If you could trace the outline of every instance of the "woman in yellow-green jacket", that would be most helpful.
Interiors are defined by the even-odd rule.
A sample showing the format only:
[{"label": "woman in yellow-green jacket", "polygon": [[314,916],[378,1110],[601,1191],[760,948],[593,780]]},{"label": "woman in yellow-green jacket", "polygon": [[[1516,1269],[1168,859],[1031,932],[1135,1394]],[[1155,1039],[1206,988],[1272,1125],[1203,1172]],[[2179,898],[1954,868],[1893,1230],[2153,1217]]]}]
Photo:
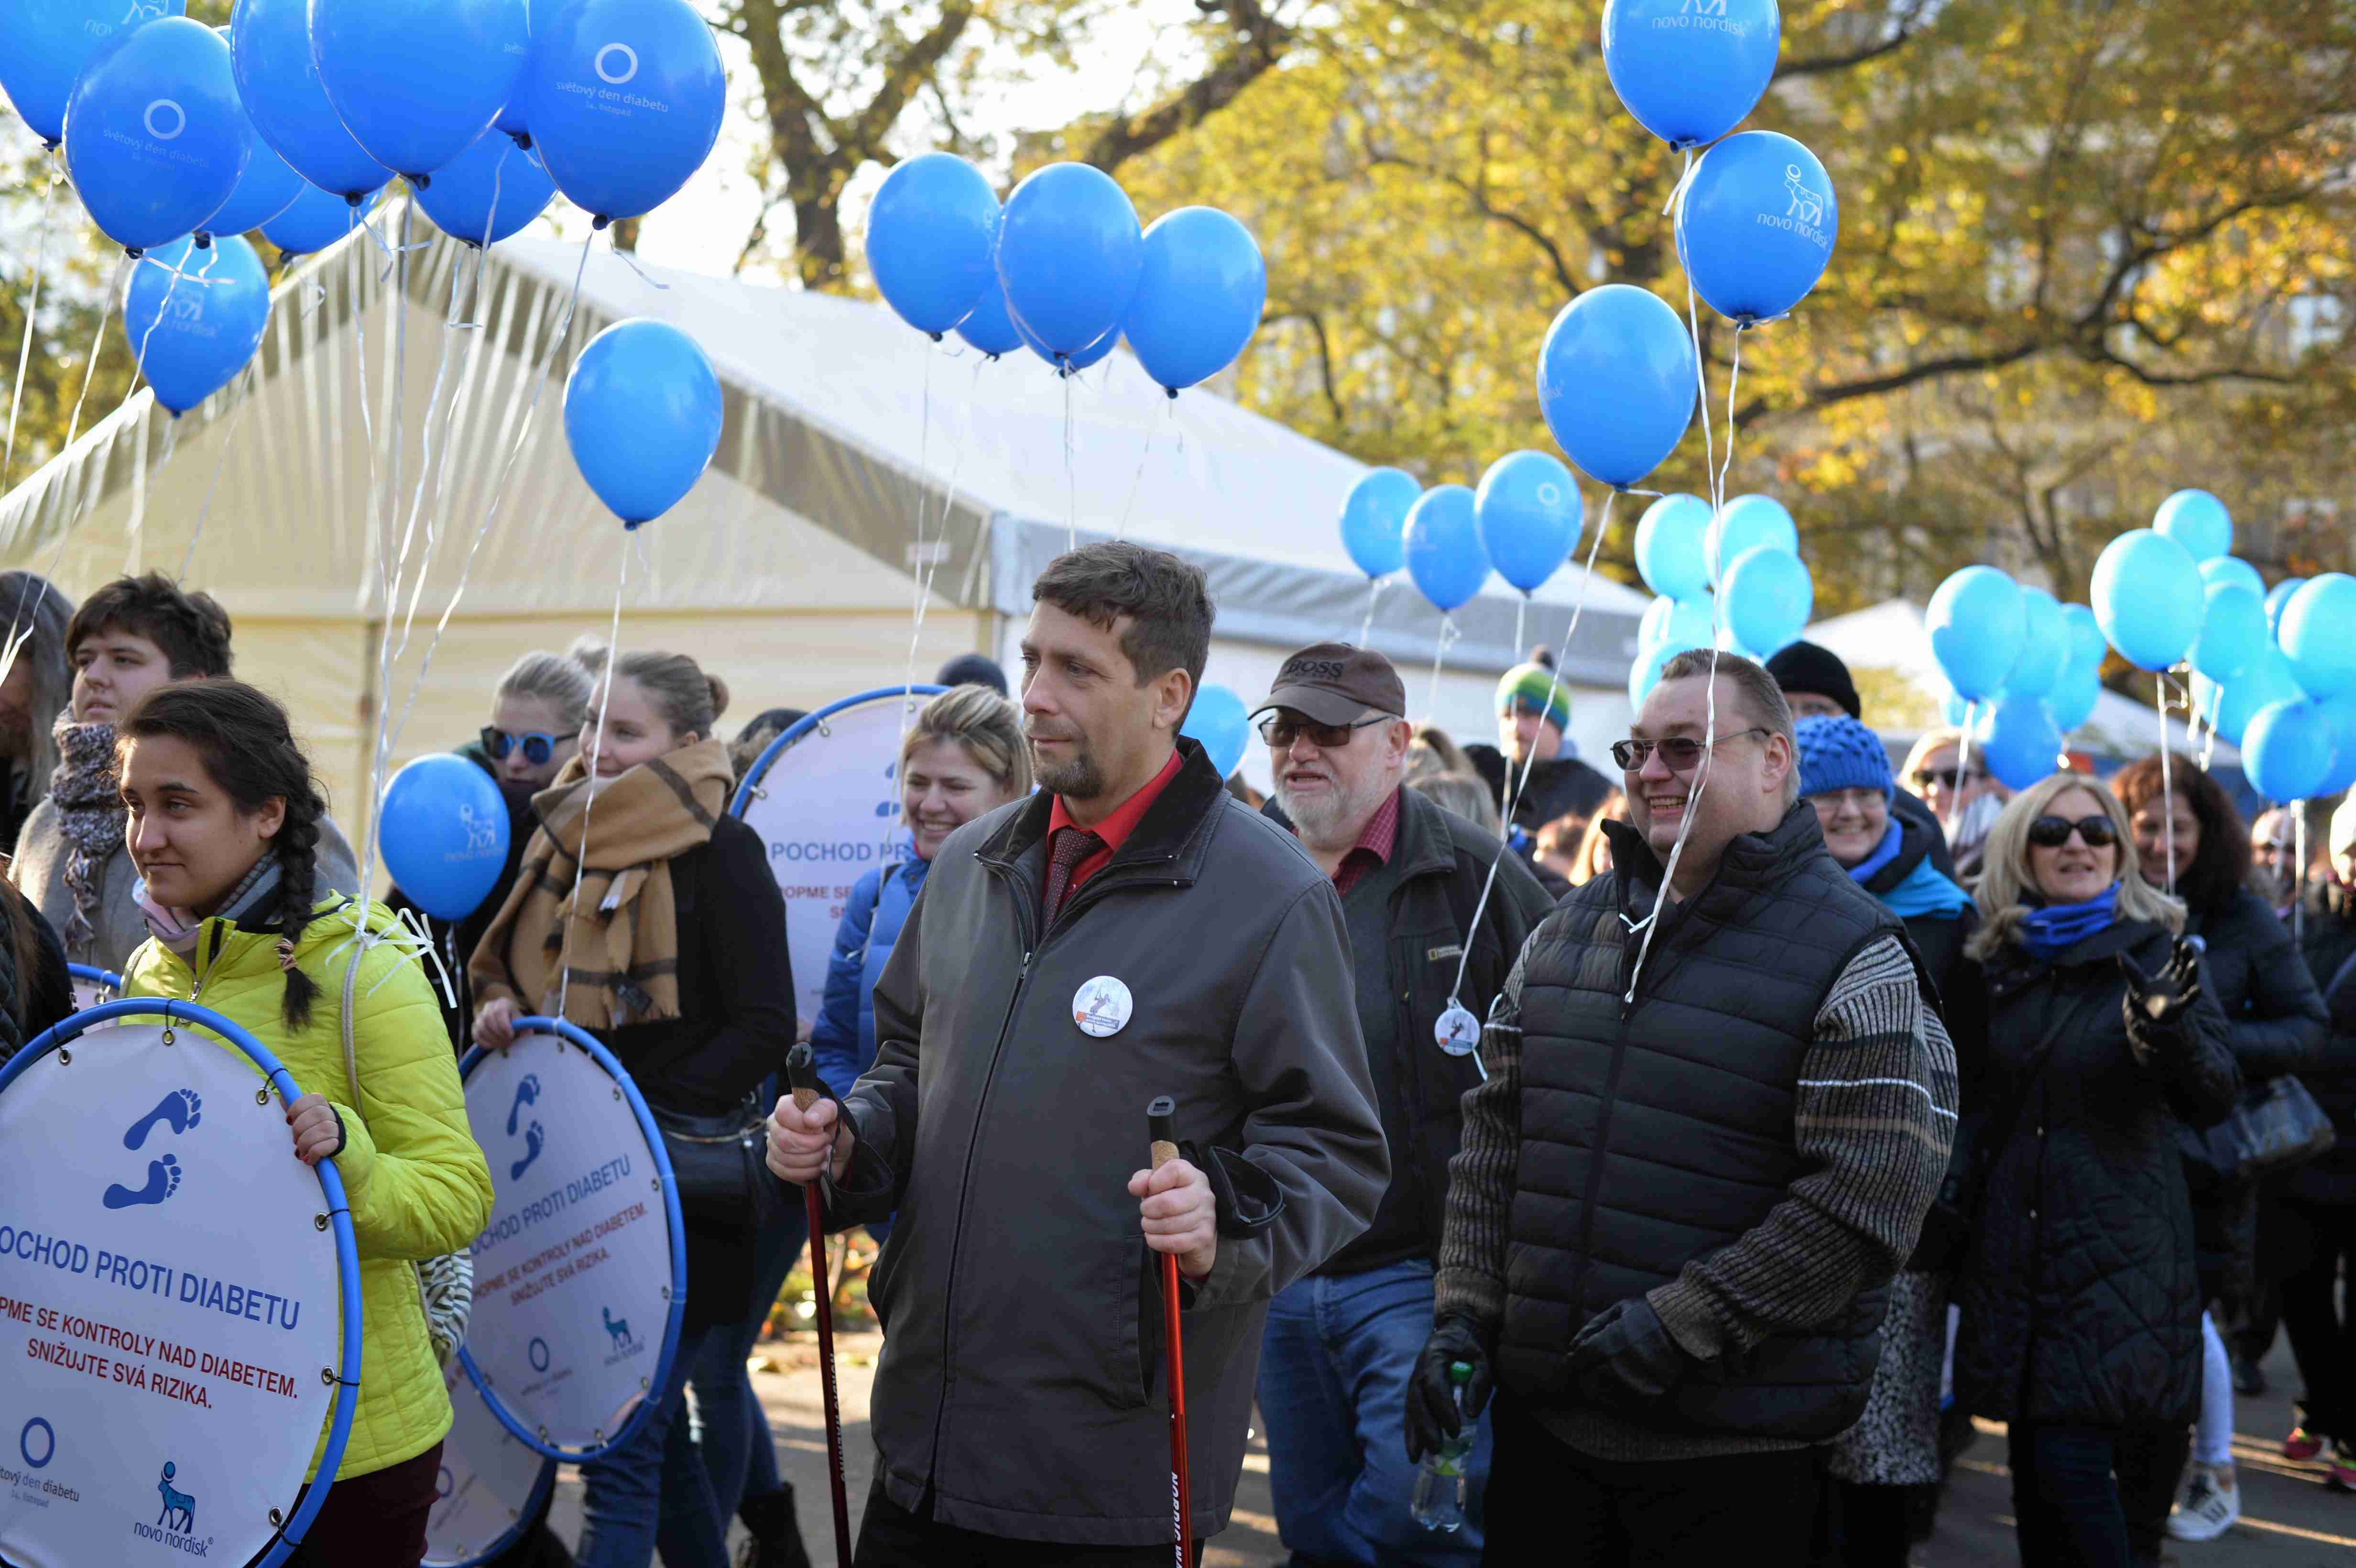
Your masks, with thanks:
[{"label": "woman in yellow-green jacket", "polygon": [[[470,1135],[459,1082],[436,999],[417,961],[396,944],[355,943],[352,901],[314,898],[313,849],[326,810],[281,706],[235,680],[205,680],[159,687],[117,723],[128,850],[145,884],[140,901],[153,937],[134,955],[125,976],[127,995],[192,999],[249,1029],[308,1091],[288,1109],[290,1141],[305,1164],[335,1156],[348,1196],[359,1258],[363,1311],[363,1373],[351,1436],[327,1501],[293,1563],[349,1568],[417,1568],[451,1415],[412,1262],[466,1248],[487,1221],[493,1195],[485,1159]],[[342,1011],[352,964],[353,1041],[359,1104],[347,1085]],[[391,913],[371,902],[365,916],[372,932],[395,930]]]}]

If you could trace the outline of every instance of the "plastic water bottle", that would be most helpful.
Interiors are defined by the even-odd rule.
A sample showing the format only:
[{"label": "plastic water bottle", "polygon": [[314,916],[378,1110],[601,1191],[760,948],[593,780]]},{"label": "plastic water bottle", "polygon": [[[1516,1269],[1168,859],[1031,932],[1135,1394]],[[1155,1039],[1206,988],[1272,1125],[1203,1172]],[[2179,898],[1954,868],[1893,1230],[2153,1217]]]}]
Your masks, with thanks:
[{"label": "plastic water bottle", "polygon": [[[1411,1502],[1412,1517],[1425,1529],[1446,1532],[1456,1532],[1466,1520],[1466,1460],[1476,1435],[1472,1420],[1462,1419],[1457,1435],[1423,1458],[1416,1478]],[[1468,1362],[1451,1362],[1449,1376],[1461,1417],[1464,1390],[1473,1371]]]}]

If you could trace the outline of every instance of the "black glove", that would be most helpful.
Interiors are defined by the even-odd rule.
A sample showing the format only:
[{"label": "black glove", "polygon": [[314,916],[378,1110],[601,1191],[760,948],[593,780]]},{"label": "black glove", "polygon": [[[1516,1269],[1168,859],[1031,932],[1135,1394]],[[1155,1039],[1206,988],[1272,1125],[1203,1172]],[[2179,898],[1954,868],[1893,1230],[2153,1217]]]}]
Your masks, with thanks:
[{"label": "black glove", "polygon": [[1647,1300],[1640,1296],[1622,1299],[1590,1319],[1576,1335],[1568,1352],[1572,1385],[1586,1401],[1608,1409],[1623,1409],[1633,1403],[1658,1400],[1683,1381],[1693,1361],[1674,1340]]},{"label": "black glove", "polygon": [[[1483,1336],[1468,1317],[1453,1314],[1440,1319],[1419,1354],[1406,1393],[1404,1421],[1407,1453],[1410,1462],[1419,1462],[1426,1453],[1434,1453],[1461,1430],[1463,1420],[1478,1416],[1488,1402],[1492,1389],[1490,1357]],[[1450,1375],[1451,1362],[1467,1362],[1473,1371],[1464,1389],[1461,1415]]]},{"label": "black glove", "polygon": [[2151,1024],[2167,1029],[2177,1026],[2201,996],[2199,978],[2199,949],[2189,940],[2179,936],[2172,944],[2169,964],[2156,976],[2147,976],[2126,952],[2118,955],[2116,960],[2126,983],[2126,1004],[2133,1025],[2136,1012]]}]

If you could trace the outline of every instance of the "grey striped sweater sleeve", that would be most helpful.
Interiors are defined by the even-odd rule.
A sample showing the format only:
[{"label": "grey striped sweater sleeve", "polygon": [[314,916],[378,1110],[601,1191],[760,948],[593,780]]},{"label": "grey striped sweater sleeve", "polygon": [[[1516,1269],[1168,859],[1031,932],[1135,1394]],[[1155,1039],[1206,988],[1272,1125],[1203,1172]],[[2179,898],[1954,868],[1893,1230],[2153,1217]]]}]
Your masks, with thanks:
[{"label": "grey striped sweater sleeve", "polygon": [[1504,1316],[1507,1225],[1515,1184],[1519,1140],[1520,1007],[1527,944],[1492,1006],[1480,1049],[1486,1079],[1464,1095],[1459,1151],[1451,1160],[1449,1190],[1436,1280],[1435,1320],[1452,1313],[1469,1317],[1488,1335],[1494,1335]]},{"label": "grey striped sweater sleeve", "polygon": [[1956,1124],[1957,1078],[1953,1049],[1935,1010],[1923,1004],[1912,958],[1892,935],[1862,948],[1836,982],[1817,1017],[1815,1041],[1804,1055],[1794,1107],[1796,1144],[1807,1168],[1761,1223],[1727,1246],[1687,1264],[1677,1278],[1646,1296],[1679,1346],[1703,1360],[1751,1347],[1774,1333],[1802,1330],[1828,1320],[1860,1291],[1888,1280],[1911,1253],[1944,1170]]}]

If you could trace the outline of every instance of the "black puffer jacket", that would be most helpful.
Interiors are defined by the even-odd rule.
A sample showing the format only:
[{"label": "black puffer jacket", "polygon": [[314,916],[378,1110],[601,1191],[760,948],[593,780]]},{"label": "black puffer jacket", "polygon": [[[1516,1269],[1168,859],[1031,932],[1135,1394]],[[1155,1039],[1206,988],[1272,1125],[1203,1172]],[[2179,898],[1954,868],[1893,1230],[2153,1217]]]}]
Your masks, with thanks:
[{"label": "black puffer jacket", "polygon": [[2332,1119],[2339,1140],[2331,1151],[2289,1173],[2285,1189],[2289,1195],[2315,1203],[2356,1204],[2356,974],[2346,973],[2356,957],[2356,892],[2334,884],[2310,886],[2305,904],[2301,949],[2311,977],[2321,991],[2330,1023],[2317,1063],[2301,1071],[2302,1081]]},{"label": "black puffer jacket", "polygon": [[2008,942],[1986,971],[1989,1013],[1986,1090],[1971,1127],[1984,1176],[1977,1223],[1957,1292],[1963,1316],[1954,1367],[1957,1396],[1973,1413],[1998,1420],[2111,1427],[2190,1420],[2197,1404],[2201,1364],[2192,1220],[2173,1131],[2179,1116],[2211,1121],[2230,1109],[2239,1086],[2223,1020],[2210,988],[2176,1026],[2161,1030],[2137,1016],[2136,1030],[2150,1059],[2141,1064],[2130,1044],[2121,953],[2150,975],[2167,965],[2172,939],[2156,925],[2123,921],[2045,963]]}]

